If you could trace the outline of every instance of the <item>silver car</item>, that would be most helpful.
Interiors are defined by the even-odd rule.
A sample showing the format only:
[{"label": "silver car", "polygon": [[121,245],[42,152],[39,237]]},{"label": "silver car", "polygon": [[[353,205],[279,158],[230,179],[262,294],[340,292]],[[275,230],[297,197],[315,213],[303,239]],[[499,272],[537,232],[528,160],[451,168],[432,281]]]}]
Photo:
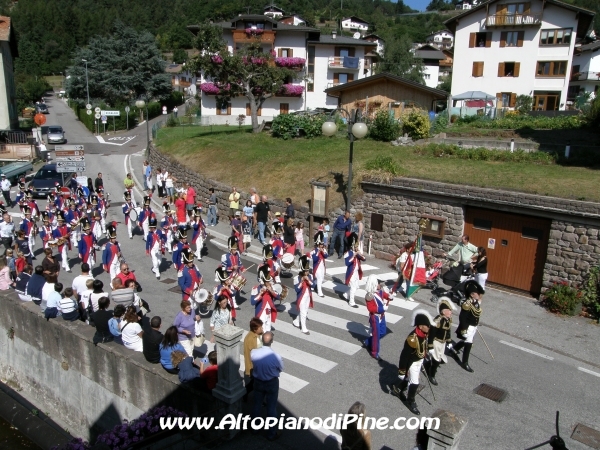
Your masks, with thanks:
[{"label": "silver car", "polygon": [[65,133],[61,126],[49,126],[47,133],[47,139],[49,144],[62,144],[66,143]]}]

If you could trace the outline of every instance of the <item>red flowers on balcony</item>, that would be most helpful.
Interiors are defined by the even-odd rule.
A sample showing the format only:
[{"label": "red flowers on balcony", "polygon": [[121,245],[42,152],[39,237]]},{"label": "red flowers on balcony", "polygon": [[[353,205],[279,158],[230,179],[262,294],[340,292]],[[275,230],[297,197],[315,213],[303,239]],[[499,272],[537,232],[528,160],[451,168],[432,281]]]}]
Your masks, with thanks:
[{"label": "red flowers on balcony", "polygon": [[200,90],[204,93],[208,95],[218,95],[229,90],[230,89],[230,85],[222,86],[220,86],[212,82],[206,82],[200,84]]},{"label": "red flowers on balcony", "polygon": [[263,29],[253,28],[246,28],[245,31],[246,34],[250,36],[258,36],[263,34],[264,32],[264,30]]},{"label": "red flowers on balcony", "polygon": [[276,94],[279,96],[283,96],[298,97],[302,96],[302,95],[304,91],[304,87],[300,85],[287,84],[283,84],[281,90]]},{"label": "red flowers on balcony", "polygon": [[303,68],[305,64],[306,60],[304,58],[294,57],[276,57],[275,60],[275,64],[280,67],[291,68],[289,69]]}]

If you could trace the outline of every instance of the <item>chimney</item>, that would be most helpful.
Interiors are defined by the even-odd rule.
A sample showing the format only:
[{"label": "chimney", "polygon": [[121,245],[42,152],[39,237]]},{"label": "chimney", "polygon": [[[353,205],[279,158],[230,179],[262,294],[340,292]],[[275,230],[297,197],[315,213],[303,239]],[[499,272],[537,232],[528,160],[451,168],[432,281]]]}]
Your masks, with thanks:
[{"label": "chimney", "polygon": [[333,30],[335,31],[332,31],[332,39],[336,39],[337,35],[337,31]]}]

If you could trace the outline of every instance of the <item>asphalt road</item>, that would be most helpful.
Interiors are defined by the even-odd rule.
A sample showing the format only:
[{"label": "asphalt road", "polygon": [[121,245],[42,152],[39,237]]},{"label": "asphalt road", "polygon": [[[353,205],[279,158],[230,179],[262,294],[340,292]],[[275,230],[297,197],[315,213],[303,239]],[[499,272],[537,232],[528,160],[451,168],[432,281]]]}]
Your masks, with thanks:
[{"label": "asphalt road", "polygon": [[[597,407],[600,369],[583,371],[581,361],[551,350],[543,350],[495,329],[485,328],[485,337],[494,355],[493,360],[480,339],[476,339],[470,362],[476,373],[469,374],[451,360],[440,368],[437,378],[440,384],[435,390],[435,402],[423,376],[421,382],[426,387],[416,399],[423,418],[439,409],[447,409],[469,420],[459,448],[467,450],[492,449],[524,449],[548,440],[554,432],[554,420],[556,409],[561,413],[561,434],[570,449],[591,448],[568,437],[578,422],[600,430],[600,418]],[[287,303],[282,306],[275,327],[275,350],[284,355],[285,375],[282,379],[279,398],[281,411],[298,416],[326,418],[332,414],[344,413],[357,400],[364,402],[369,417],[411,417],[410,413],[400,401],[388,393],[387,386],[396,378],[396,363],[406,335],[411,331],[410,316],[415,305],[401,300],[393,302],[388,315],[389,334],[382,340],[381,361],[376,363],[360,345],[369,327],[365,308],[351,309],[330,286],[308,314],[310,337],[306,337],[291,325],[294,316],[289,301],[295,300],[292,288]],[[145,148],[145,124],[127,133],[105,136],[102,144],[78,122],[62,100],[52,98],[46,102],[50,109],[47,124],[61,124],[67,133],[68,144],[85,144],[87,176],[95,178],[97,172],[103,172],[106,190],[111,193],[112,203],[108,219],[122,222],[121,203],[128,156]],[[167,261],[163,263],[161,281],[156,280],[140,234],[130,241],[122,223],[118,230],[119,241],[127,261],[143,287],[142,297],[151,304],[152,314],[163,317],[163,330],[169,325],[179,310],[180,294],[170,291],[176,284],[177,274]],[[414,430],[372,430],[373,448],[410,449],[414,443]],[[208,254],[198,266],[208,288],[214,287],[214,273],[224,249],[221,240],[213,239],[207,244]],[[249,292],[256,279],[255,265],[251,270],[238,313],[238,325],[244,328],[254,313],[249,303]],[[483,382],[508,391],[508,397],[500,404],[474,394],[473,390]],[[303,448],[307,444],[299,432],[286,431],[277,442],[282,448]],[[588,345],[597,347],[598,329],[592,326],[583,330]],[[73,273],[61,273],[60,280],[68,284],[78,272],[77,259],[72,259]],[[341,261],[332,259],[327,268],[343,277]],[[97,267],[93,273],[107,284],[110,278]],[[325,430],[314,434],[322,440],[333,434]],[[245,258],[246,265],[258,263],[254,257]],[[233,441],[226,448],[242,448]],[[552,333],[560,335],[562,329],[555,329]],[[209,330],[208,320],[204,319],[205,329]],[[283,282],[291,286],[289,278]]]}]

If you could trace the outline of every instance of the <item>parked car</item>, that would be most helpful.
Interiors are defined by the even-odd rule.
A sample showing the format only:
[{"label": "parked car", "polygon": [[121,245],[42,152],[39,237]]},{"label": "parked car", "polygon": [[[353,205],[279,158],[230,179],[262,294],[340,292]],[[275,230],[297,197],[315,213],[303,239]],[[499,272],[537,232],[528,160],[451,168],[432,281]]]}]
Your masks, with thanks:
[{"label": "parked car", "polygon": [[58,173],[56,169],[56,164],[46,164],[38,170],[29,184],[28,187],[33,190],[33,196],[37,198],[46,198],[50,191],[54,189],[56,181],[63,186],[68,185],[73,174],[71,173]]},{"label": "parked car", "polygon": [[49,111],[46,105],[42,103],[38,104],[36,104],[36,113],[49,114]]},{"label": "parked car", "polygon": [[48,127],[47,135],[47,139],[49,144],[62,144],[66,143],[65,133],[61,126],[54,125]]}]

